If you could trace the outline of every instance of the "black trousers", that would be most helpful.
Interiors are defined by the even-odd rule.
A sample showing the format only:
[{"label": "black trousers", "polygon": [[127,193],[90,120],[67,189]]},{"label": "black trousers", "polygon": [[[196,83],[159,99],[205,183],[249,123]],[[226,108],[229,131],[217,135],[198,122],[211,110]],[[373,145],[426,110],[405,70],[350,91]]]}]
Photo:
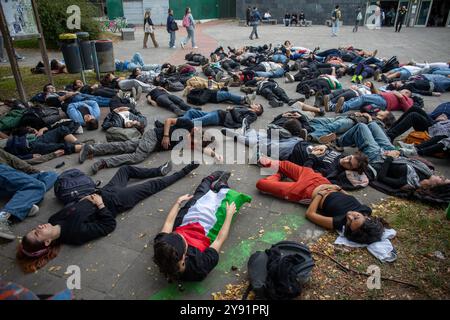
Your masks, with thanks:
[{"label": "black trousers", "polygon": [[288,103],[290,99],[289,98],[284,90],[279,86],[274,83],[269,85],[265,85],[259,92],[259,94],[265,98],[270,101],[276,99],[280,100],[286,103]]},{"label": "black trousers", "polygon": [[402,19],[398,19],[396,24],[395,29],[396,32],[400,32],[401,29],[404,21]]},{"label": "black trousers", "polygon": [[412,107],[400,117],[388,131],[387,134],[391,141],[408,130],[412,127],[417,131],[426,131],[429,127],[433,125],[433,121],[427,114],[424,110],[418,107]]},{"label": "black trousers", "polygon": [[56,151],[60,149],[64,149],[66,155],[71,154],[75,152],[75,145],[71,143],[66,142],[64,139],[66,136],[72,134],[71,129],[65,126],[61,126],[45,132],[42,136],[38,137],[35,141],[30,144],[31,148],[31,153],[44,155],[49,154]]},{"label": "black trousers", "polygon": [[[179,227],[182,223],[184,217],[190,208],[192,206],[202,197],[211,190],[211,186],[213,182],[217,180],[225,172],[221,171],[215,171],[210,175],[204,178],[196,189],[191,200],[184,205],[180,210],[175,220],[174,227],[173,229]],[[220,189],[229,187],[226,185],[221,185]]]},{"label": "black trousers", "polygon": [[113,89],[102,87],[95,89],[92,93],[92,95],[97,96],[105,97],[108,98],[112,98],[116,96],[117,95],[117,91]]},{"label": "black trousers", "polygon": [[444,152],[444,144],[438,142],[441,140],[447,137],[445,136],[436,136],[427,141],[424,142],[418,145],[416,145],[417,153],[422,156],[432,156],[436,154],[436,153],[440,153]]},{"label": "black trousers", "polygon": [[[107,185],[102,188],[101,192],[104,202],[108,209],[116,215],[131,209],[140,202],[149,197],[163,190],[184,177],[188,174],[183,169],[169,176],[161,176],[161,172],[159,168],[151,168],[151,169],[127,165],[121,167]],[[130,179],[143,179],[156,178],[154,177],[162,177],[160,179],[151,180],[131,186],[127,186]]]},{"label": "black trousers", "polygon": [[162,107],[167,109],[173,112],[180,109],[186,111],[192,108],[190,106],[184,102],[184,100],[174,95],[166,94],[164,95],[160,95],[156,100],[157,104]]},{"label": "black trousers", "polygon": [[353,90],[347,89],[340,89],[333,91],[330,95],[330,101],[333,103],[337,103],[337,102],[340,97],[344,97],[345,101],[347,101],[353,98],[357,97],[357,95]]}]

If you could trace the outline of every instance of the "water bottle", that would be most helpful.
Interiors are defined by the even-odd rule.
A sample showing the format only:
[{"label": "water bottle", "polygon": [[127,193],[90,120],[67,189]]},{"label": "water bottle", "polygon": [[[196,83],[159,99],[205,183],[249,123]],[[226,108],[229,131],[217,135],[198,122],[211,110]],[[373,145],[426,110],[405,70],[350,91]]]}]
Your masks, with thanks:
[{"label": "water bottle", "polygon": [[212,77],[210,75],[208,78],[208,89],[212,89],[213,85]]}]

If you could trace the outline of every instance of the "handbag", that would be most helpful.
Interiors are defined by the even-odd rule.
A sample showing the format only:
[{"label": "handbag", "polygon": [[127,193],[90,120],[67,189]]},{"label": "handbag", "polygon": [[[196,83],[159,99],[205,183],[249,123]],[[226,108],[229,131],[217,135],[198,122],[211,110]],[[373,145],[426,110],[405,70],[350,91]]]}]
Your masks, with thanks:
[{"label": "handbag", "polygon": [[146,22],[144,29],[145,33],[154,33],[154,30],[153,26],[147,23]]}]

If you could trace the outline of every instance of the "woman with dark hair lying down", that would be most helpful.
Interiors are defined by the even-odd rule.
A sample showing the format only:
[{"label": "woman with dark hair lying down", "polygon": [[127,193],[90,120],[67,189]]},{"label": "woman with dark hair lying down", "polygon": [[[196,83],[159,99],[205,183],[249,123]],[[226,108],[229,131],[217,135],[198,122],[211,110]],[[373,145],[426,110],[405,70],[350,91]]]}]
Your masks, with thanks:
[{"label": "woman with dark hair lying down", "polygon": [[[259,180],[256,185],[259,190],[290,201],[299,202],[312,199],[306,214],[306,217],[314,223],[327,229],[332,229],[340,231],[345,227],[344,235],[350,240],[355,242],[367,244],[380,241],[384,230],[384,226],[381,220],[376,218],[370,217],[372,210],[367,206],[362,204],[354,197],[343,191],[341,187],[332,184],[319,173],[314,172],[312,169],[299,166],[287,161],[277,161],[266,158],[261,158],[261,165],[268,167],[278,166],[279,172],[272,176]],[[295,181],[293,182],[285,182],[281,181],[283,175]],[[316,213],[320,209],[322,213]]]},{"label": "woman with dark hair lying down", "polygon": [[[117,215],[133,208],[136,204],[168,187],[188,174],[200,165],[193,163],[170,176],[165,176],[172,170],[170,162],[158,168],[149,169],[131,166],[122,166],[108,184],[93,194],[87,196],[75,203],[68,205],[49,218],[49,223],[38,226],[26,234],[18,248],[17,258],[25,272],[34,272],[46,264],[58,254],[61,244],[81,245],[89,241],[105,236],[114,231],[116,224],[115,219]],[[130,179],[146,179],[156,177],[161,178],[128,187],[127,185]]]}]

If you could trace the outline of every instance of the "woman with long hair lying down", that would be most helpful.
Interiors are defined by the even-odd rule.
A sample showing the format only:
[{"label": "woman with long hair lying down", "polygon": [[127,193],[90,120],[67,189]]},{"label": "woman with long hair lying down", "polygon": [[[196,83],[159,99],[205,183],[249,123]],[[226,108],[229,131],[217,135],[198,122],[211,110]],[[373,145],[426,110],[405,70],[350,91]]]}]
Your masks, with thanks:
[{"label": "woman with long hair lying down", "polygon": [[[319,173],[314,172],[312,169],[296,165],[288,161],[278,161],[263,157],[260,160],[260,164],[265,167],[274,167],[278,166],[278,172],[274,175],[259,180],[256,186],[261,192],[270,194],[283,199],[296,202],[305,202],[305,200],[312,200],[305,216],[314,223],[324,228],[340,231],[345,227],[344,235],[350,240],[355,242],[367,244],[380,241],[383,234],[386,224],[383,219],[371,217],[372,209],[361,203],[354,197],[343,191],[341,187],[332,184]],[[293,182],[289,182],[281,181],[283,176],[293,180]],[[319,209],[321,213],[316,213]]]},{"label": "woman with long hair lying down", "polygon": [[[150,169],[131,166],[124,166],[119,169],[109,183],[95,193],[87,196],[75,203],[68,205],[58,212],[50,217],[49,223],[38,226],[26,234],[18,247],[17,258],[24,272],[33,272],[41,268],[58,255],[61,244],[81,245],[87,242],[107,235],[116,229],[116,215],[131,209],[137,204],[154,194],[168,187],[188,174],[200,165],[192,163],[170,176],[166,176],[171,170],[171,163],[169,162],[160,167]],[[132,186],[127,186],[129,179],[146,179],[156,177],[162,177]]]},{"label": "woman with long hair lying down", "polygon": [[[205,178],[197,188],[193,196],[186,195],[179,198],[169,213],[161,231],[154,239],[154,262],[169,281],[179,280],[190,281],[202,281],[218,263],[220,250],[228,235],[233,217],[243,204],[251,201],[251,197],[237,192],[229,188],[227,181],[230,176],[229,172],[217,171]],[[184,201],[188,201],[182,208],[180,204]]]}]

